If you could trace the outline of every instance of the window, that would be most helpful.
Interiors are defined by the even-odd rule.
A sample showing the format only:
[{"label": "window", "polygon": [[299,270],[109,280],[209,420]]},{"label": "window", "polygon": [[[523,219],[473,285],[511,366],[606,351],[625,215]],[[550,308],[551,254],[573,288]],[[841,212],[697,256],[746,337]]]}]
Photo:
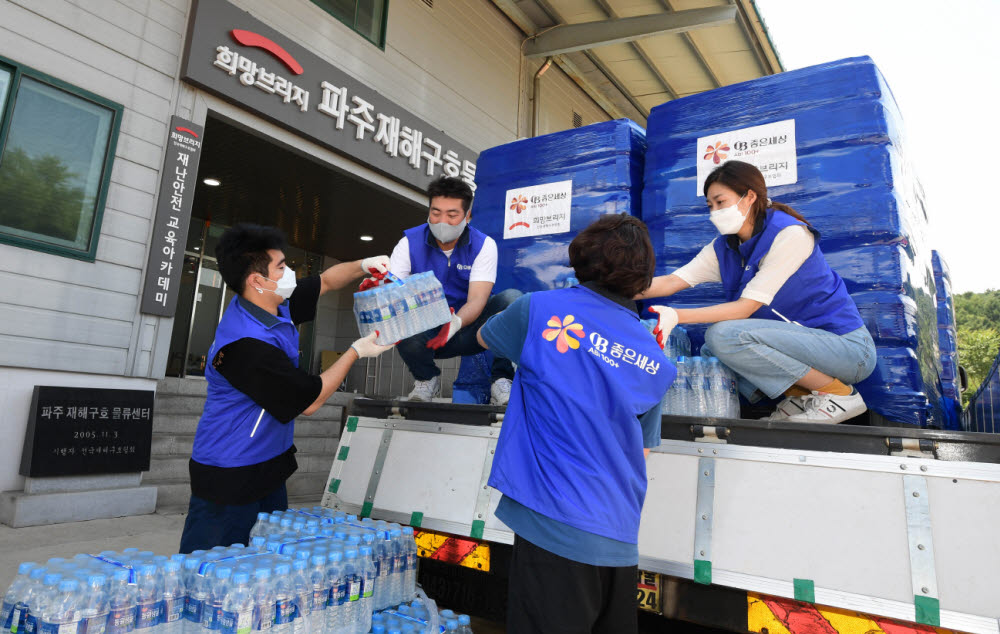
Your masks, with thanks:
[{"label": "window", "polygon": [[313,0],[311,1],[373,43],[384,49],[388,4],[388,0]]},{"label": "window", "polygon": [[28,68],[0,59],[0,218],[0,242],[91,261],[95,258],[97,242],[122,111],[121,106]]}]

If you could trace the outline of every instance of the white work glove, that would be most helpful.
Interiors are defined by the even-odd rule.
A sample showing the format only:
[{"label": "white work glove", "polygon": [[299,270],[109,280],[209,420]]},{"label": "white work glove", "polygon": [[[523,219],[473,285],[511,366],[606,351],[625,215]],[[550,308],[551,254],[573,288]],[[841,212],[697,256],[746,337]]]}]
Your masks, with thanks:
[{"label": "white work glove", "polygon": [[355,350],[359,358],[376,357],[394,346],[392,345],[380,345],[375,342],[380,332],[376,331],[367,336],[359,339],[351,344],[351,348]]},{"label": "white work glove", "polygon": [[361,270],[367,275],[372,275],[380,280],[385,274],[389,272],[390,260],[388,256],[380,255],[366,258],[361,261]]},{"label": "white work glove", "polygon": [[657,314],[658,321],[652,332],[659,346],[663,349],[671,331],[678,324],[679,318],[678,314],[676,310],[667,306],[659,305],[649,307],[650,311]]},{"label": "white work glove", "polygon": [[451,308],[452,315],[450,321],[444,325],[436,336],[427,342],[426,347],[430,349],[436,350],[446,345],[449,340],[459,331],[462,326],[462,319],[456,314],[454,314],[454,308]]}]

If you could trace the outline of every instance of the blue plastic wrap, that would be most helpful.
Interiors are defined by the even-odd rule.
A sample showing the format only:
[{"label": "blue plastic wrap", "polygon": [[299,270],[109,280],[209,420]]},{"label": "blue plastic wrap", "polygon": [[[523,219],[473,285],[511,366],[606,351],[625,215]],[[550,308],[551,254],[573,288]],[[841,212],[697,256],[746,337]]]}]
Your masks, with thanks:
[{"label": "blue plastic wrap", "polygon": [[944,415],[944,428],[949,429],[961,429],[961,403],[960,380],[958,370],[959,361],[958,354],[957,329],[954,311],[949,268],[937,251],[932,251],[932,266],[935,280],[936,292],[939,348],[941,353],[941,365],[940,384],[942,396],[942,408]]},{"label": "blue plastic wrap", "polygon": [[[638,216],[646,143],[643,129],[629,120],[615,120],[514,142],[486,150],[480,155],[477,165],[477,188],[473,211],[473,222],[477,228],[494,238],[500,248],[495,292],[513,288],[526,292],[562,287],[573,270],[569,268],[567,248],[573,237],[601,215],[612,213],[627,213]],[[556,182],[573,180],[570,231],[563,233],[504,240],[504,219],[507,206],[506,193],[511,189]]]},{"label": "blue plastic wrap", "polygon": [[493,360],[493,354],[487,350],[477,354],[462,356],[457,376],[453,384],[453,390],[452,403],[487,404],[490,400],[491,374],[491,367]]},{"label": "blue plastic wrap", "polygon": [[[669,273],[684,264],[717,235],[708,218],[705,201],[697,187],[698,139],[723,132],[794,119],[797,162],[797,182],[768,188],[769,196],[798,210],[822,233],[821,247],[829,263],[843,278],[879,348],[879,365],[871,377],[858,386],[870,409],[894,422],[936,426],[945,424],[941,404],[941,362],[938,349],[937,310],[930,249],[926,247],[927,218],[922,189],[907,160],[898,108],[880,72],[867,56],[774,75],[671,101],[653,109],[648,120],[646,167],[641,216],[649,227],[657,257],[657,274]],[[721,286],[712,283],[687,290],[666,301],[674,307],[702,306],[722,301]],[[692,348],[700,346],[705,328],[691,327]]]}]

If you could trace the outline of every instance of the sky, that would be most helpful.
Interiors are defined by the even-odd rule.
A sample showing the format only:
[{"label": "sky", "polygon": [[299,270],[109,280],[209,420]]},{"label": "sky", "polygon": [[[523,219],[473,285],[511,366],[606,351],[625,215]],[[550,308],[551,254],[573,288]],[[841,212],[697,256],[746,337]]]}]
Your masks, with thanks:
[{"label": "sky", "polygon": [[908,155],[925,190],[930,226],[929,246],[939,251],[951,270],[952,286],[956,293],[1000,288],[1000,173],[989,173],[990,156],[1000,145],[1000,0],[952,0],[948,2],[915,0],[755,0],[786,71],[847,57],[869,55],[884,74],[902,113]]}]

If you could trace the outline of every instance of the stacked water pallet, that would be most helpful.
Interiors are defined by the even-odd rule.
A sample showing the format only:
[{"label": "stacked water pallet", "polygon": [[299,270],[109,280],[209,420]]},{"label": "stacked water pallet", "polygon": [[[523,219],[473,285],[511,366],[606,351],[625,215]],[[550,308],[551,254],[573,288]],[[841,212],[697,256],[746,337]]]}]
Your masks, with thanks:
[{"label": "stacked water pallet", "polygon": [[495,293],[512,287],[525,292],[559,288],[573,283],[568,257],[568,245],[579,232],[603,214],[626,213],[638,216],[646,145],[644,130],[634,123],[623,119],[517,141],[483,151],[477,163],[477,187],[473,213],[474,226],[495,239],[500,249]]},{"label": "stacked water pallet", "polygon": [[[653,109],[648,121],[646,166],[641,218],[649,225],[657,254],[658,274],[669,273],[687,262],[717,235],[708,218],[700,184],[711,169],[725,160],[738,159],[757,164],[767,178],[770,198],[796,208],[822,233],[821,247],[831,265],[843,278],[878,346],[878,365],[872,376],[857,385],[871,410],[893,422],[923,426],[941,426],[936,308],[930,249],[924,245],[927,222],[922,190],[907,162],[898,108],[880,72],[869,57],[859,57],[780,74],[672,101]],[[710,284],[682,292],[665,302],[674,307],[695,307],[725,301],[721,285]],[[705,327],[689,329],[696,348],[701,344]]]},{"label": "stacked water pallet", "polygon": [[959,374],[959,359],[957,345],[957,329],[953,295],[951,285],[949,268],[936,250],[931,253],[936,288],[938,337],[942,368],[940,377],[942,398],[941,403],[944,420],[942,426],[946,429],[957,430],[961,428],[961,394]]},{"label": "stacked water pallet", "polygon": [[963,428],[968,431],[988,433],[995,433],[1000,432],[1000,356],[998,356],[984,380],[970,400],[963,416]]}]

